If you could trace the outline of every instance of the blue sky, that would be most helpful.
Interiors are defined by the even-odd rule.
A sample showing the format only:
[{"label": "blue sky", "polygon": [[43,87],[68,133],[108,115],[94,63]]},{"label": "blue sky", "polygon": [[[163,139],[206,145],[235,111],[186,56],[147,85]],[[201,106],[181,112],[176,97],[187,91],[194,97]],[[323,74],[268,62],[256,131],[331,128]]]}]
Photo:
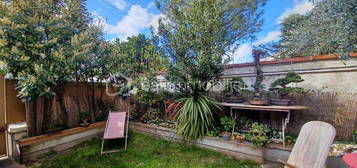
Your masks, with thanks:
[{"label": "blue sky", "polygon": [[[88,10],[96,19],[99,22],[104,26],[105,35],[106,39],[110,41],[119,38],[124,41],[128,37],[139,33],[143,33],[150,37],[150,26],[157,27],[159,18],[162,16],[156,7],[154,0],[87,0],[86,5]],[[260,43],[267,43],[279,39],[280,34],[279,27],[280,20],[290,14],[297,13],[303,14],[311,10],[313,7],[312,3],[307,0],[267,0],[267,4],[264,9],[264,16],[263,14],[264,23],[262,30],[256,34],[257,41],[241,42],[237,51],[233,55],[233,59],[232,63],[236,63],[251,62],[252,60],[251,53],[252,45]]]}]

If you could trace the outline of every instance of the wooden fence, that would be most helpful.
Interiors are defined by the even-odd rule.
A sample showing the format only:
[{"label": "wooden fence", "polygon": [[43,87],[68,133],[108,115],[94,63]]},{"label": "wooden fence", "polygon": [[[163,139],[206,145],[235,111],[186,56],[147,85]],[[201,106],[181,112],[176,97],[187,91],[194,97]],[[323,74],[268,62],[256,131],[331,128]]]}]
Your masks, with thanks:
[{"label": "wooden fence", "polygon": [[291,132],[297,133],[300,129],[304,123],[313,120],[325,121],[331,124],[336,128],[337,134],[337,138],[343,140],[350,140],[353,130],[357,130],[357,93],[339,92],[340,93],[328,92],[313,92],[305,95],[292,95],[292,99],[294,100],[296,104],[300,104],[305,105],[311,108],[307,111],[303,111],[300,113],[296,113],[292,115],[292,125],[287,129]]},{"label": "wooden fence", "polygon": [[[62,89],[63,95],[62,99],[57,93],[57,95],[43,101],[41,106],[43,107],[41,111],[36,111],[36,115],[34,116],[36,133],[37,135],[67,128],[75,127],[79,125],[79,112],[88,112],[91,114],[92,122],[106,119],[104,114],[110,110],[123,110],[131,107],[130,102],[131,98],[124,99],[116,96],[108,96],[105,92],[105,85],[98,83],[89,83],[83,82],[81,83],[72,83],[59,88],[55,88],[54,90]],[[16,87],[17,80],[6,80],[6,111],[8,120],[7,124],[25,121],[27,116],[26,117],[25,104],[17,96],[18,91]],[[114,88],[109,88],[109,92],[114,93]],[[40,106],[38,100],[35,106]]]}]

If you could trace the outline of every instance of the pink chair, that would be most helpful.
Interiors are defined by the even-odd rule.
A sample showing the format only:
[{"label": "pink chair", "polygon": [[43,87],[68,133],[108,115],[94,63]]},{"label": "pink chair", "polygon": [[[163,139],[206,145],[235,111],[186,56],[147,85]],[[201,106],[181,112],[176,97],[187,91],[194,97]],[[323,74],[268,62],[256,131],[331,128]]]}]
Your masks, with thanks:
[{"label": "pink chair", "polygon": [[124,138],[125,138],[125,145],[124,152],[127,148],[128,126],[129,120],[129,111],[127,112],[110,112],[107,119],[106,126],[104,131],[104,135],[102,139],[101,154],[104,154],[118,152],[122,150],[114,150],[104,151],[104,144],[105,140]]},{"label": "pink chair", "polygon": [[345,154],[343,157],[343,161],[351,168],[357,168],[357,153],[347,153],[349,154]]}]

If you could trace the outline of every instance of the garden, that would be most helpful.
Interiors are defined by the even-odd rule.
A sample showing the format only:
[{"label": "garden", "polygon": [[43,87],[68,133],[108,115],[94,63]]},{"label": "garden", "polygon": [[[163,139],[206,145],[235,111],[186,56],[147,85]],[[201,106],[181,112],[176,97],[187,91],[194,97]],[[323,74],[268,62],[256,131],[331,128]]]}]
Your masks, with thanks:
[{"label": "garden", "polygon": [[[85,1],[53,0],[33,2],[25,1],[2,1],[0,7],[0,72],[8,80],[15,81],[16,95],[23,105],[26,122],[22,131],[26,131],[25,136],[17,136],[18,132],[9,134],[14,159],[21,161],[29,167],[226,167],[259,167],[265,164],[281,167],[285,165],[294,164],[290,160],[299,141],[299,134],[304,133],[303,125],[312,121],[321,121],[332,127],[335,132],[327,131],[319,141],[327,143],[323,161],[325,163],[329,153],[328,168],[343,164],[341,157],[357,152],[357,112],[355,108],[357,102],[355,88],[345,81],[348,77],[332,77],[335,85],[346,83],[347,92],[327,92],[316,76],[324,78],[329,74],[342,73],[353,76],[357,49],[355,1],[341,0],[314,1],[314,8],[308,15],[292,14],[281,22],[281,41],[262,44],[252,46],[252,63],[231,65],[231,56],[243,42],[256,39],[256,34],[262,29],[265,0],[226,1],[222,0],[190,0],[186,1],[164,0],[157,1],[157,7],[165,17],[160,18],[157,29],[152,28],[150,37],[143,34],[133,35],[124,40],[106,41],[103,24],[96,24],[95,19],[86,9]],[[125,111],[127,116],[125,129],[129,130],[128,139],[111,140],[106,149],[118,148],[125,142],[125,151],[101,155],[101,139],[108,128],[110,113]],[[335,32],[337,38],[330,38],[331,32]],[[264,61],[274,57],[274,61]],[[342,64],[351,67],[335,66]],[[330,63],[331,67],[322,67]],[[321,132],[314,130],[316,135]],[[339,159],[332,163],[333,158]]]}]

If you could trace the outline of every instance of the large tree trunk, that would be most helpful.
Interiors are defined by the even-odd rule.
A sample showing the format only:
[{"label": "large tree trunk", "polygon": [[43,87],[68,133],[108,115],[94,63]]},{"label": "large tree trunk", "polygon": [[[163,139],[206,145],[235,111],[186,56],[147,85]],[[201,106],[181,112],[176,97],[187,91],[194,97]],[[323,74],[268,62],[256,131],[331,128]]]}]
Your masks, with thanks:
[{"label": "large tree trunk", "polygon": [[41,135],[43,130],[42,128],[43,128],[44,115],[45,113],[46,105],[45,100],[46,102],[46,98],[42,97],[39,97],[36,101],[35,111],[36,115],[35,114],[36,118],[35,125],[36,123],[35,134],[37,135]]},{"label": "large tree trunk", "polygon": [[36,117],[35,106],[35,102],[31,101],[32,102],[25,102],[26,116],[27,132],[29,137],[37,135],[36,134]]}]

